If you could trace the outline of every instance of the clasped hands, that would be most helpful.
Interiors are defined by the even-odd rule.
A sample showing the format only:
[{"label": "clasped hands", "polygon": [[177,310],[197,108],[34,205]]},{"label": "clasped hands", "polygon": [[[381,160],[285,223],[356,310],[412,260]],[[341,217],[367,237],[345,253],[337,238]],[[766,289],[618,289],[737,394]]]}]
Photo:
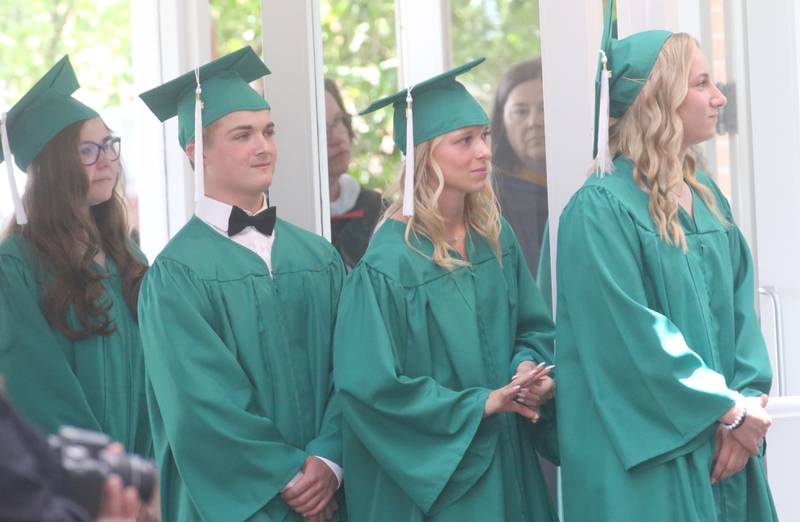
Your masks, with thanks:
[{"label": "clasped hands", "polygon": [[515,375],[508,384],[491,392],[485,404],[484,417],[503,412],[513,412],[529,419],[533,422],[537,422],[540,417],[540,408],[544,403],[553,398],[555,387],[555,382],[549,375],[554,366],[547,366],[543,363],[537,365],[530,361],[524,361],[518,365]]},{"label": "clasped hands", "polygon": [[338,507],[336,500],[334,496],[338,488],[338,480],[330,467],[317,457],[308,456],[301,470],[303,475],[296,483],[282,491],[281,495],[285,502],[295,511],[302,516],[306,522],[325,522],[331,519]]},{"label": "clasped hands", "polygon": [[772,422],[771,418],[764,409],[768,401],[768,395],[762,395],[758,397],[747,397],[731,409],[723,418],[731,416],[735,417],[741,407],[746,407],[746,416],[744,422],[736,429],[730,430],[721,425],[717,427],[715,453],[713,461],[713,468],[710,481],[714,484],[726,479],[742,470],[746,465],[750,457],[758,455],[765,436]]}]

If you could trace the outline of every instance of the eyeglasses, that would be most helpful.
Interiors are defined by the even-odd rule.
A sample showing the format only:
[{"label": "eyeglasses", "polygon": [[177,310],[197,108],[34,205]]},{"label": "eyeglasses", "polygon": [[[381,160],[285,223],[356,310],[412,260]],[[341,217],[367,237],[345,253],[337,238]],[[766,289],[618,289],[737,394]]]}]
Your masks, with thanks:
[{"label": "eyeglasses", "polygon": [[327,133],[330,134],[334,131],[333,130],[338,128],[349,129],[350,124],[351,120],[351,115],[344,113],[340,113],[335,116],[330,124],[326,126]]},{"label": "eyeglasses", "polygon": [[107,139],[101,144],[90,142],[82,142],[79,149],[79,153],[81,161],[84,166],[91,166],[99,161],[101,150],[108,160],[113,161],[119,159],[121,148],[121,137],[112,137]]}]

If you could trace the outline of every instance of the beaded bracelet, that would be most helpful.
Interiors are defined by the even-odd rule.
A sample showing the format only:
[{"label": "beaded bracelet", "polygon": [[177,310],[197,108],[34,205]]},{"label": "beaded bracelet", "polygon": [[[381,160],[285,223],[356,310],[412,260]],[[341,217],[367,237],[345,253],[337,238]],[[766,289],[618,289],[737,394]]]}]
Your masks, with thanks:
[{"label": "beaded bracelet", "polygon": [[743,406],[740,411],[737,415],[733,422],[729,424],[724,424],[723,422],[723,427],[728,430],[732,431],[742,426],[747,416],[747,409]]}]

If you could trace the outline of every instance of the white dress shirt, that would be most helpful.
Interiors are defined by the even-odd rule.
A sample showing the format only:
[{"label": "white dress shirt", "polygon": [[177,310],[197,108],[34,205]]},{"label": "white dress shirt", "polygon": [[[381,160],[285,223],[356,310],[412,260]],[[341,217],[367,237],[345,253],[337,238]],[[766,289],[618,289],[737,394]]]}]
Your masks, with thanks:
[{"label": "white dress shirt", "polygon": [[[261,233],[254,226],[249,226],[234,236],[228,237],[228,222],[233,206],[205,196],[198,203],[195,214],[200,219],[222,235],[254,252],[264,261],[267,266],[270,277],[272,272],[271,253],[276,233],[273,229],[272,235],[268,236]],[[341,485],[343,471],[339,465],[323,457],[315,456],[326,464],[336,476],[338,484]],[[301,470],[290,480],[285,489],[294,485],[303,475]],[[266,198],[262,198],[263,202],[257,213],[268,208],[266,204]],[[255,214],[243,209],[249,215]]]},{"label": "white dress shirt", "polygon": [[[223,236],[228,237],[228,222],[233,206],[205,196],[198,203],[196,211],[197,217],[206,223]],[[272,269],[271,260],[271,252],[275,236],[275,231],[269,236],[263,234],[252,226],[247,226],[239,233],[229,238],[233,241],[247,248],[257,254],[266,264],[271,274]],[[266,198],[263,198],[263,202],[257,213],[266,209]],[[248,211],[244,210],[248,215],[255,215]]]}]

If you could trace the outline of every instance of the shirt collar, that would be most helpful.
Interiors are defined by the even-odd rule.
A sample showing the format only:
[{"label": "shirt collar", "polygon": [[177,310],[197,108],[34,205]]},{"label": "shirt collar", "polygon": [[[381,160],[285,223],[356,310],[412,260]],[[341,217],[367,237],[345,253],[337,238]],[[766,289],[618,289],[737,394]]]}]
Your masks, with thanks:
[{"label": "shirt collar", "polygon": [[[228,222],[233,206],[207,196],[203,196],[198,203],[195,214],[203,221],[217,229],[226,233],[228,229]],[[262,196],[262,203],[261,207],[256,213],[260,212],[267,208],[266,198]],[[245,210],[250,216],[255,214]]]},{"label": "shirt collar", "polygon": [[342,174],[338,179],[340,190],[338,199],[330,202],[330,215],[335,216],[344,214],[354,208],[361,190],[360,184],[352,177],[347,174]]}]

